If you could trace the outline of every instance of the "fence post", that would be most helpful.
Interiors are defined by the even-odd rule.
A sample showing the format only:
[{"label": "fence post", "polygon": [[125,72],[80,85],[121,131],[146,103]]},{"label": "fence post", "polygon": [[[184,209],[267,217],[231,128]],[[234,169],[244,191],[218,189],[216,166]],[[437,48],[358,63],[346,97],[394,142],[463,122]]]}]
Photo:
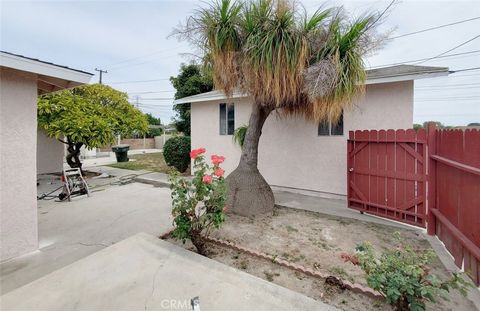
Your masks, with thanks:
[{"label": "fence post", "polygon": [[436,231],[436,219],[434,215],[431,210],[432,209],[436,208],[436,165],[435,160],[431,159],[431,155],[435,155],[436,151],[436,138],[435,140],[436,124],[433,122],[429,122],[427,129],[427,167],[428,187],[427,210],[428,215],[427,220],[427,235],[435,235]]}]

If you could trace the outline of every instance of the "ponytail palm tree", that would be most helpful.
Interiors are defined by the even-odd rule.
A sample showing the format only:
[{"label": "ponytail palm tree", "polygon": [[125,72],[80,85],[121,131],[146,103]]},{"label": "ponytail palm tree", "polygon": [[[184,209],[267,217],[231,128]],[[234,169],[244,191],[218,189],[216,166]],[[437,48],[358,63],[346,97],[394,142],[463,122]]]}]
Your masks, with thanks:
[{"label": "ponytail palm tree", "polygon": [[274,204],[273,192],[258,169],[258,147],[263,125],[272,112],[287,116],[301,116],[313,122],[327,120],[335,122],[344,110],[350,106],[354,97],[362,91],[366,75],[362,59],[370,44],[369,36],[378,18],[372,14],[350,21],[340,8],[320,9],[309,16],[288,0],[254,0],[250,1],[219,0],[198,10],[178,33],[201,49],[208,60],[213,74],[215,88],[223,90],[228,97],[236,88],[250,95],[254,102],[245,136],[239,165],[227,178],[229,189],[228,207],[235,213],[248,216],[272,211]]}]

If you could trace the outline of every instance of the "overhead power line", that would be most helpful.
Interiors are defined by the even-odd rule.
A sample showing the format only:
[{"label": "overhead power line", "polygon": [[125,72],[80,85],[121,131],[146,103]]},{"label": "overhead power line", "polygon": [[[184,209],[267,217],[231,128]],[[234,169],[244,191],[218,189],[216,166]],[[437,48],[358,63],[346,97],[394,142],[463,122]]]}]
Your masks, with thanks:
[{"label": "overhead power line", "polygon": [[116,62],[105,65],[103,66],[110,68],[110,67],[129,62],[139,59],[152,56],[158,54],[160,54],[164,52],[168,52],[173,50],[177,50],[186,47],[180,46],[178,46],[178,47],[166,49],[159,50],[151,53],[135,57],[131,58],[125,59],[121,61]]},{"label": "overhead power line", "polygon": [[[415,62],[420,61],[427,60],[431,59],[431,57],[429,58],[425,58],[413,60],[406,61],[395,63],[386,64],[375,66],[368,69],[374,69],[389,66],[398,65]],[[480,53],[480,50],[474,50],[470,51],[458,53],[445,55],[443,55],[436,58],[444,58],[457,56],[471,54],[476,53]]]},{"label": "overhead power line", "polygon": [[176,90],[162,90],[160,91],[151,91],[135,92],[126,92],[129,94],[150,94],[161,93],[176,92]]},{"label": "overhead power line", "polygon": [[120,84],[137,83],[153,82],[160,81],[169,80],[169,78],[164,78],[160,79],[145,80],[129,81],[124,81],[108,82],[108,84]]},{"label": "overhead power line", "polygon": [[471,67],[473,68],[469,68],[456,70],[451,71],[451,73],[455,73],[467,71],[480,70],[480,67]]},{"label": "overhead power line", "polygon": [[433,59],[438,58],[442,56],[467,44],[475,40],[480,37],[480,35],[478,35],[474,37],[466,41],[465,41],[458,45],[452,48],[437,55],[426,60],[416,63],[414,64],[418,64],[417,65]]},{"label": "overhead power line", "polygon": [[441,25],[433,27],[428,28],[421,30],[409,33],[403,34],[393,37],[392,37],[387,40],[391,40],[400,38],[417,34],[429,31],[438,29],[455,25],[471,21],[480,19],[480,17],[476,17],[472,18],[466,19],[451,23]]},{"label": "overhead power line", "polygon": [[140,98],[140,100],[174,100],[174,98],[172,97],[169,98],[165,97],[161,97],[157,98]]}]

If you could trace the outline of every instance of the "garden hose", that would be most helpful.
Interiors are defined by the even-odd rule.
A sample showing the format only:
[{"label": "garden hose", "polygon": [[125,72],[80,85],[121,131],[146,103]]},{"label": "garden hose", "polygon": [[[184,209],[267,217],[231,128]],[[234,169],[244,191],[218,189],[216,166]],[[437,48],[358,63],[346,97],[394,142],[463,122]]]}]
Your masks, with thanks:
[{"label": "garden hose", "polygon": [[57,195],[50,195],[53,193],[59,190],[64,186],[62,185],[52,191],[48,193],[45,193],[39,196],[37,196],[37,200],[52,200],[58,197]]}]

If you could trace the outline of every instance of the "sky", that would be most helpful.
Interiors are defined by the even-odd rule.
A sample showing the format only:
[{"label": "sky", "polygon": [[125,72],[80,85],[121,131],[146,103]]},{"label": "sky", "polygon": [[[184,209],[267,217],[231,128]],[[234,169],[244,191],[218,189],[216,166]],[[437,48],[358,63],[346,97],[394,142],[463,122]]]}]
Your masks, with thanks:
[{"label": "sky", "polygon": [[[170,35],[175,27],[205,2],[194,0],[122,1],[8,1],[0,0],[0,49],[98,74],[95,68],[109,71],[103,77],[103,82],[115,88],[128,93],[133,103],[137,103],[140,109],[161,118],[163,123],[168,123],[174,114],[171,108],[175,91],[168,78],[177,75],[181,64],[190,62],[194,49],[185,42],[180,42]],[[474,18],[478,19],[454,25],[390,40],[383,48],[365,59],[366,68],[398,63],[415,64],[415,60],[432,58],[453,48],[442,57],[424,61],[420,65],[449,67],[452,71],[480,67],[480,1],[404,0],[396,3],[379,29],[380,32],[390,32],[390,38],[429,28]],[[472,122],[480,122],[480,70],[470,70],[452,74],[446,77],[416,80],[414,94],[414,123],[421,123],[428,120],[436,120],[448,125],[465,125]],[[310,13],[320,6],[342,6],[354,17],[370,11],[383,11],[391,1],[347,1],[333,0],[325,1],[299,0]],[[91,82],[98,82],[98,75],[94,75]],[[472,41],[453,49],[468,40]],[[462,53],[468,54],[448,56]]]}]

